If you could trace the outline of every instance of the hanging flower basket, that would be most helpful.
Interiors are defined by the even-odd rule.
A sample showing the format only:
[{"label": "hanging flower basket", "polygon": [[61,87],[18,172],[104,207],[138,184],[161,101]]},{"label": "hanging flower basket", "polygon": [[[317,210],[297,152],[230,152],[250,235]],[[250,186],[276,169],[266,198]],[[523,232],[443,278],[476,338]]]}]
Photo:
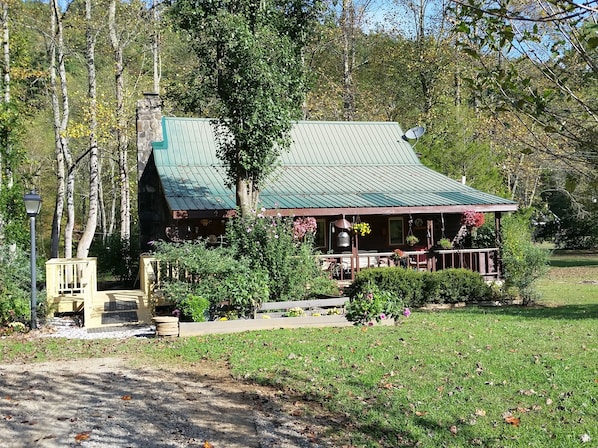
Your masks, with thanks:
[{"label": "hanging flower basket", "polygon": [[453,245],[450,239],[446,238],[441,238],[438,242],[439,247],[444,250],[448,250],[453,248]]},{"label": "hanging flower basket", "polygon": [[409,235],[406,237],[406,241],[407,245],[412,246],[413,246],[419,242],[419,238],[414,235]]},{"label": "hanging flower basket", "polygon": [[370,232],[371,234],[371,228],[369,224],[369,223],[364,222],[360,222],[358,223],[354,223],[352,226],[352,230],[357,234],[360,236],[364,236],[369,234]]}]

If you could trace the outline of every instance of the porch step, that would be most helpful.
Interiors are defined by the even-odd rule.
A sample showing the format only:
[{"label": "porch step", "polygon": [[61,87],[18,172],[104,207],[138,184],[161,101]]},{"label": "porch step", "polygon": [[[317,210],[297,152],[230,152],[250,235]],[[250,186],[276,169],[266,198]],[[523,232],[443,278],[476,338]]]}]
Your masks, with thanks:
[{"label": "porch step", "polygon": [[90,315],[85,323],[85,328],[116,327],[124,325],[141,324],[149,324],[151,321],[151,314],[148,306],[148,302],[141,290],[109,290],[105,291],[98,291],[94,296],[92,309]]}]

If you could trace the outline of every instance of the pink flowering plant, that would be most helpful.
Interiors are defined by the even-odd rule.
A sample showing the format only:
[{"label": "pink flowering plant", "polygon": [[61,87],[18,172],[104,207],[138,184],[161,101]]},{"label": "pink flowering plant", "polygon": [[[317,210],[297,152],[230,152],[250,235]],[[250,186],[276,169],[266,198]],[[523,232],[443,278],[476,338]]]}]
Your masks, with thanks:
[{"label": "pink flowering plant", "polygon": [[376,322],[380,322],[386,319],[398,319],[403,313],[405,309],[400,298],[388,291],[380,289],[375,283],[367,283],[364,288],[352,292],[349,303],[346,308],[346,318],[356,325],[370,325]]},{"label": "pink flowering plant", "polygon": [[472,210],[467,210],[463,213],[461,223],[468,228],[477,228],[481,227],[484,223],[484,217],[483,213]]},{"label": "pink flowering plant", "polygon": [[294,219],[292,227],[293,235],[294,240],[302,240],[306,237],[314,237],[317,227],[317,223],[315,218],[311,217],[301,217]]}]

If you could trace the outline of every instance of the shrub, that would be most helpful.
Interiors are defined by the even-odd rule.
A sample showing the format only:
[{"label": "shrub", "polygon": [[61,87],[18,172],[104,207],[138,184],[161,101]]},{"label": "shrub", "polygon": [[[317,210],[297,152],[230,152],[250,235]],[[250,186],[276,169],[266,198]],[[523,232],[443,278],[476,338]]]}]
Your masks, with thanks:
[{"label": "shrub", "polygon": [[[430,274],[436,278],[438,282],[436,299],[433,303],[441,303],[452,304],[460,302],[470,302],[488,300],[492,297],[491,288],[478,273],[463,269],[448,269]],[[427,290],[428,296],[431,296]]]},{"label": "shrub", "polygon": [[256,308],[269,297],[268,276],[264,270],[253,268],[246,258],[237,259],[229,248],[208,248],[204,242],[156,243],[156,257],[160,262],[160,278],[164,279],[160,287],[170,301],[183,312],[183,319],[191,319],[194,312],[197,317],[201,314],[196,308],[197,304],[189,305],[190,297],[200,297],[208,300],[210,304],[210,313],[212,317],[223,308],[222,304],[226,302],[227,311],[233,311],[242,316],[251,316]]},{"label": "shrub", "polygon": [[423,273],[414,270],[398,268],[371,268],[369,269],[360,271],[356,276],[355,281],[346,291],[349,296],[355,295],[356,291],[360,291],[369,284],[374,284],[382,290],[388,291],[395,295],[407,306],[420,306],[424,304],[423,287]]},{"label": "shrub", "polygon": [[4,246],[0,246],[0,325],[5,325],[10,322],[26,320],[30,314],[30,294],[31,286],[30,263],[26,253],[17,247],[11,248]]},{"label": "shrub", "polygon": [[206,321],[209,317],[209,312],[211,304],[209,299],[203,297],[198,295],[189,294],[181,301],[180,306],[180,310],[183,315],[190,317],[193,322],[202,322]]},{"label": "shrub", "polygon": [[535,285],[536,280],[542,277],[548,271],[548,263],[549,251],[536,245],[532,241],[532,233],[530,225],[530,211],[522,211],[506,217],[503,221],[503,234],[502,259],[506,288],[516,288],[525,306],[534,303],[538,297]]},{"label": "shrub", "polygon": [[400,316],[404,308],[400,299],[394,294],[380,288],[374,283],[371,282],[363,284],[359,289],[354,289],[350,301],[346,307],[346,319],[357,325],[364,325],[375,321],[379,322],[384,319],[397,318]]},{"label": "shrub", "polygon": [[414,270],[398,268],[373,268],[359,272],[352,286],[347,290],[350,296],[355,296],[373,284],[381,290],[387,291],[400,300],[401,306],[420,307],[429,303],[447,303],[468,302],[484,300],[489,300],[493,297],[492,290],[479,274],[465,269],[451,269],[435,272],[422,272]]},{"label": "shrub", "polygon": [[92,255],[97,257],[99,273],[112,276],[123,282],[132,282],[135,278],[138,272],[139,266],[139,258],[140,254],[138,237],[134,234],[129,240],[121,238],[121,234],[112,234],[103,243],[100,241],[92,246],[90,251]]},{"label": "shrub", "polygon": [[227,227],[227,240],[230,244],[232,252],[239,258],[246,258],[251,268],[256,269],[262,269],[268,273],[270,295],[269,300],[274,301],[297,300],[306,298],[309,294],[328,293],[333,289],[333,282],[325,277],[313,255],[313,239],[315,228],[315,220],[303,218],[296,220],[280,216],[267,216],[260,213],[246,217],[236,217],[230,221]]}]

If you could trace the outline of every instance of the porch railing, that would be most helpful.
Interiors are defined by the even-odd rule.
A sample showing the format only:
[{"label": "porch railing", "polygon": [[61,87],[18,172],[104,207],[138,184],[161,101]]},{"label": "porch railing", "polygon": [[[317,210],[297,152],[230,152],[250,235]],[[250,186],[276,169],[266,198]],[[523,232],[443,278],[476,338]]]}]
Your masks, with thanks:
[{"label": "porch railing", "polygon": [[51,259],[46,262],[46,289],[48,299],[59,304],[67,302],[70,303],[72,308],[68,311],[77,311],[79,307],[79,302],[83,302],[84,316],[85,321],[89,321],[91,314],[93,297],[97,290],[97,258],[86,258],[84,259]]},{"label": "porch railing", "polygon": [[406,268],[432,272],[452,268],[462,268],[477,272],[487,280],[496,280],[501,278],[498,248],[485,248],[483,249],[464,249],[421,251],[403,251],[403,258],[396,260],[393,252],[360,252],[356,256],[350,253],[342,254],[326,254],[317,256],[322,269],[329,272],[331,278],[341,282],[349,282],[353,280],[356,272],[366,268],[375,267],[385,267],[398,266]]}]

